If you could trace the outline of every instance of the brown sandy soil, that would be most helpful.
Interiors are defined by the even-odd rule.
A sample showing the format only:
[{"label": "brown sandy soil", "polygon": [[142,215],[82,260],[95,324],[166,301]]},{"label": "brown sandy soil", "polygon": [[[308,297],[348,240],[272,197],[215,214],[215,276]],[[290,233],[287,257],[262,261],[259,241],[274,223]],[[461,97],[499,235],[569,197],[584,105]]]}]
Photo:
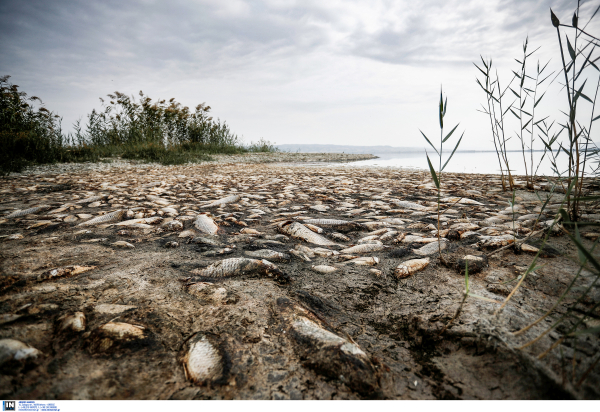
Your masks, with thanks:
[{"label": "brown sandy soil", "polygon": [[[435,190],[427,173],[396,170],[266,164],[206,165],[113,169],[14,176],[0,180],[0,317],[0,338],[17,340],[27,345],[16,352],[0,339],[0,395],[3,399],[509,399],[599,398],[600,365],[594,366],[581,384],[577,384],[599,355],[598,334],[565,340],[540,361],[536,357],[555,343],[582,316],[587,316],[581,328],[598,326],[600,311],[585,315],[600,299],[597,284],[561,325],[525,350],[516,347],[533,339],[573,305],[581,290],[596,278],[585,269],[574,289],[548,318],[518,337],[512,334],[549,310],[577,273],[577,251],[565,236],[550,236],[548,250],[503,310],[494,314],[531,261],[535,254],[508,249],[492,256],[470,272],[470,291],[489,300],[469,297],[452,326],[439,335],[458,308],[466,284],[458,265],[442,266],[437,253],[418,255],[435,226]],[[519,240],[532,230],[533,220],[517,218],[538,212],[540,203],[534,194],[523,190],[517,193],[516,232],[512,232],[513,215],[507,210],[509,194],[500,192],[497,176],[444,174],[444,197],[458,197],[446,202],[445,229],[461,223],[472,226],[450,230],[443,255],[452,263],[467,255],[485,256],[496,248],[485,246],[485,237],[511,234]],[[240,272],[226,278],[206,277],[208,265],[264,249],[285,253],[289,261],[269,260],[291,279],[286,284],[274,269]],[[313,223],[320,236],[338,245],[320,246],[288,235],[286,221],[308,224],[307,219],[341,219],[361,224],[347,227]],[[401,279],[393,274],[400,262],[429,257],[429,266]],[[200,212],[208,212],[220,229],[216,235],[203,234],[194,224]],[[114,221],[81,226],[93,217],[119,210],[130,211]],[[380,249],[365,253],[342,252],[366,237],[360,244],[380,245]],[[345,254],[379,259],[375,266],[353,264]],[[32,214],[8,217],[13,212],[43,205],[48,207]],[[553,199],[542,220],[553,218],[559,199]],[[236,195],[232,202],[211,208],[209,202]],[[150,217],[138,227],[114,224]],[[68,323],[78,311],[84,315],[86,324]],[[323,265],[337,270],[322,274],[311,267]],[[587,220],[598,220],[597,210],[586,210]],[[461,197],[475,202],[455,203]],[[535,247],[537,238],[526,242]]]}]

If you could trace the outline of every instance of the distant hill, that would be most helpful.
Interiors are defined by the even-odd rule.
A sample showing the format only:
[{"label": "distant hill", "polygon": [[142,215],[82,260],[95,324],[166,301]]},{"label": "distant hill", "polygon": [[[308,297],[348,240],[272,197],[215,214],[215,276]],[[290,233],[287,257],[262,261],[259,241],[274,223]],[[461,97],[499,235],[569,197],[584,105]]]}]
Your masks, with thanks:
[{"label": "distant hill", "polygon": [[345,145],[323,144],[281,144],[276,146],[279,150],[287,152],[316,153],[364,153],[368,154],[395,153],[418,152],[424,151],[422,147],[404,147],[382,146],[363,146]]}]

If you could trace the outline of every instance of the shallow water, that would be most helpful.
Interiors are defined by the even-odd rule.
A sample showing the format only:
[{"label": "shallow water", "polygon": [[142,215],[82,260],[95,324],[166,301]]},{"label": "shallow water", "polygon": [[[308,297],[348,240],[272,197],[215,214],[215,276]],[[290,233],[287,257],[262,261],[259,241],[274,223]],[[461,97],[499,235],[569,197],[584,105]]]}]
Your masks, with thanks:
[{"label": "shallow water", "polygon": [[[456,152],[444,171],[448,172],[463,173],[492,174],[500,174],[498,158],[495,152]],[[425,152],[409,152],[405,153],[373,153],[379,158],[367,160],[340,164],[330,164],[339,166],[380,167],[406,168],[427,170],[428,166]],[[543,152],[534,152],[534,164],[537,169],[537,175],[555,176],[550,160],[547,155],[542,159]],[[525,175],[525,170],[521,152],[510,152],[508,158],[512,173],[516,175]],[[568,162],[567,156],[558,157],[558,165],[561,172],[565,172]],[[428,153],[436,170],[439,164],[435,153]],[[591,165],[597,167],[597,161]],[[448,158],[445,154],[443,162]],[[530,157],[528,157],[528,166],[529,168]],[[588,167],[588,173],[592,169]]]}]

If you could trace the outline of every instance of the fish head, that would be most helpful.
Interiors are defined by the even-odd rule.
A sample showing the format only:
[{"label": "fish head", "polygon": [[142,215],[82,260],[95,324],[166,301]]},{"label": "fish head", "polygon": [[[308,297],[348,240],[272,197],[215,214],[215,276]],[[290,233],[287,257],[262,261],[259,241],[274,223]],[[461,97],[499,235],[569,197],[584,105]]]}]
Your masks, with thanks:
[{"label": "fish head", "polygon": [[275,281],[282,284],[286,284],[292,282],[292,278],[287,274],[279,269],[278,267],[267,260],[263,259],[262,262],[265,272],[269,277],[273,277]]},{"label": "fish head", "polygon": [[290,283],[293,281],[291,277],[286,273],[278,269],[276,273],[274,273],[275,277],[275,279],[278,283],[285,284]]}]

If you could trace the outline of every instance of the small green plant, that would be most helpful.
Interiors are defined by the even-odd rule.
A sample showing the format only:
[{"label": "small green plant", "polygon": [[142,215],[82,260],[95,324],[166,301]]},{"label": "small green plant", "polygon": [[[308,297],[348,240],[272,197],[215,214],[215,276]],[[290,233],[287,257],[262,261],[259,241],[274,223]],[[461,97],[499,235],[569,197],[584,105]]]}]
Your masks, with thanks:
[{"label": "small green plant", "polygon": [[438,156],[439,164],[437,173],[435,170],[427,153],[426,154],[429,168],[432,178],[437,189],[437,226],[438,248],[441,261],[444,263],[444,259],[442,255],[440,233],[441,229],[440,220],[440,205],[442,178],[442,173],[456,151],[464,135],[464,131],[448,158],[442,166],[443,152],[444,144],[453,134],[460,124],[458,124],[444,137],[444,118],[446,114],[448,102],[447,101],[447,96],[444,102],[442,89],[440,92],[439,111],[440,141],[439,150],[435,147],[428,137],[420,130],[421,133],[429,145],[431,146]]}]

